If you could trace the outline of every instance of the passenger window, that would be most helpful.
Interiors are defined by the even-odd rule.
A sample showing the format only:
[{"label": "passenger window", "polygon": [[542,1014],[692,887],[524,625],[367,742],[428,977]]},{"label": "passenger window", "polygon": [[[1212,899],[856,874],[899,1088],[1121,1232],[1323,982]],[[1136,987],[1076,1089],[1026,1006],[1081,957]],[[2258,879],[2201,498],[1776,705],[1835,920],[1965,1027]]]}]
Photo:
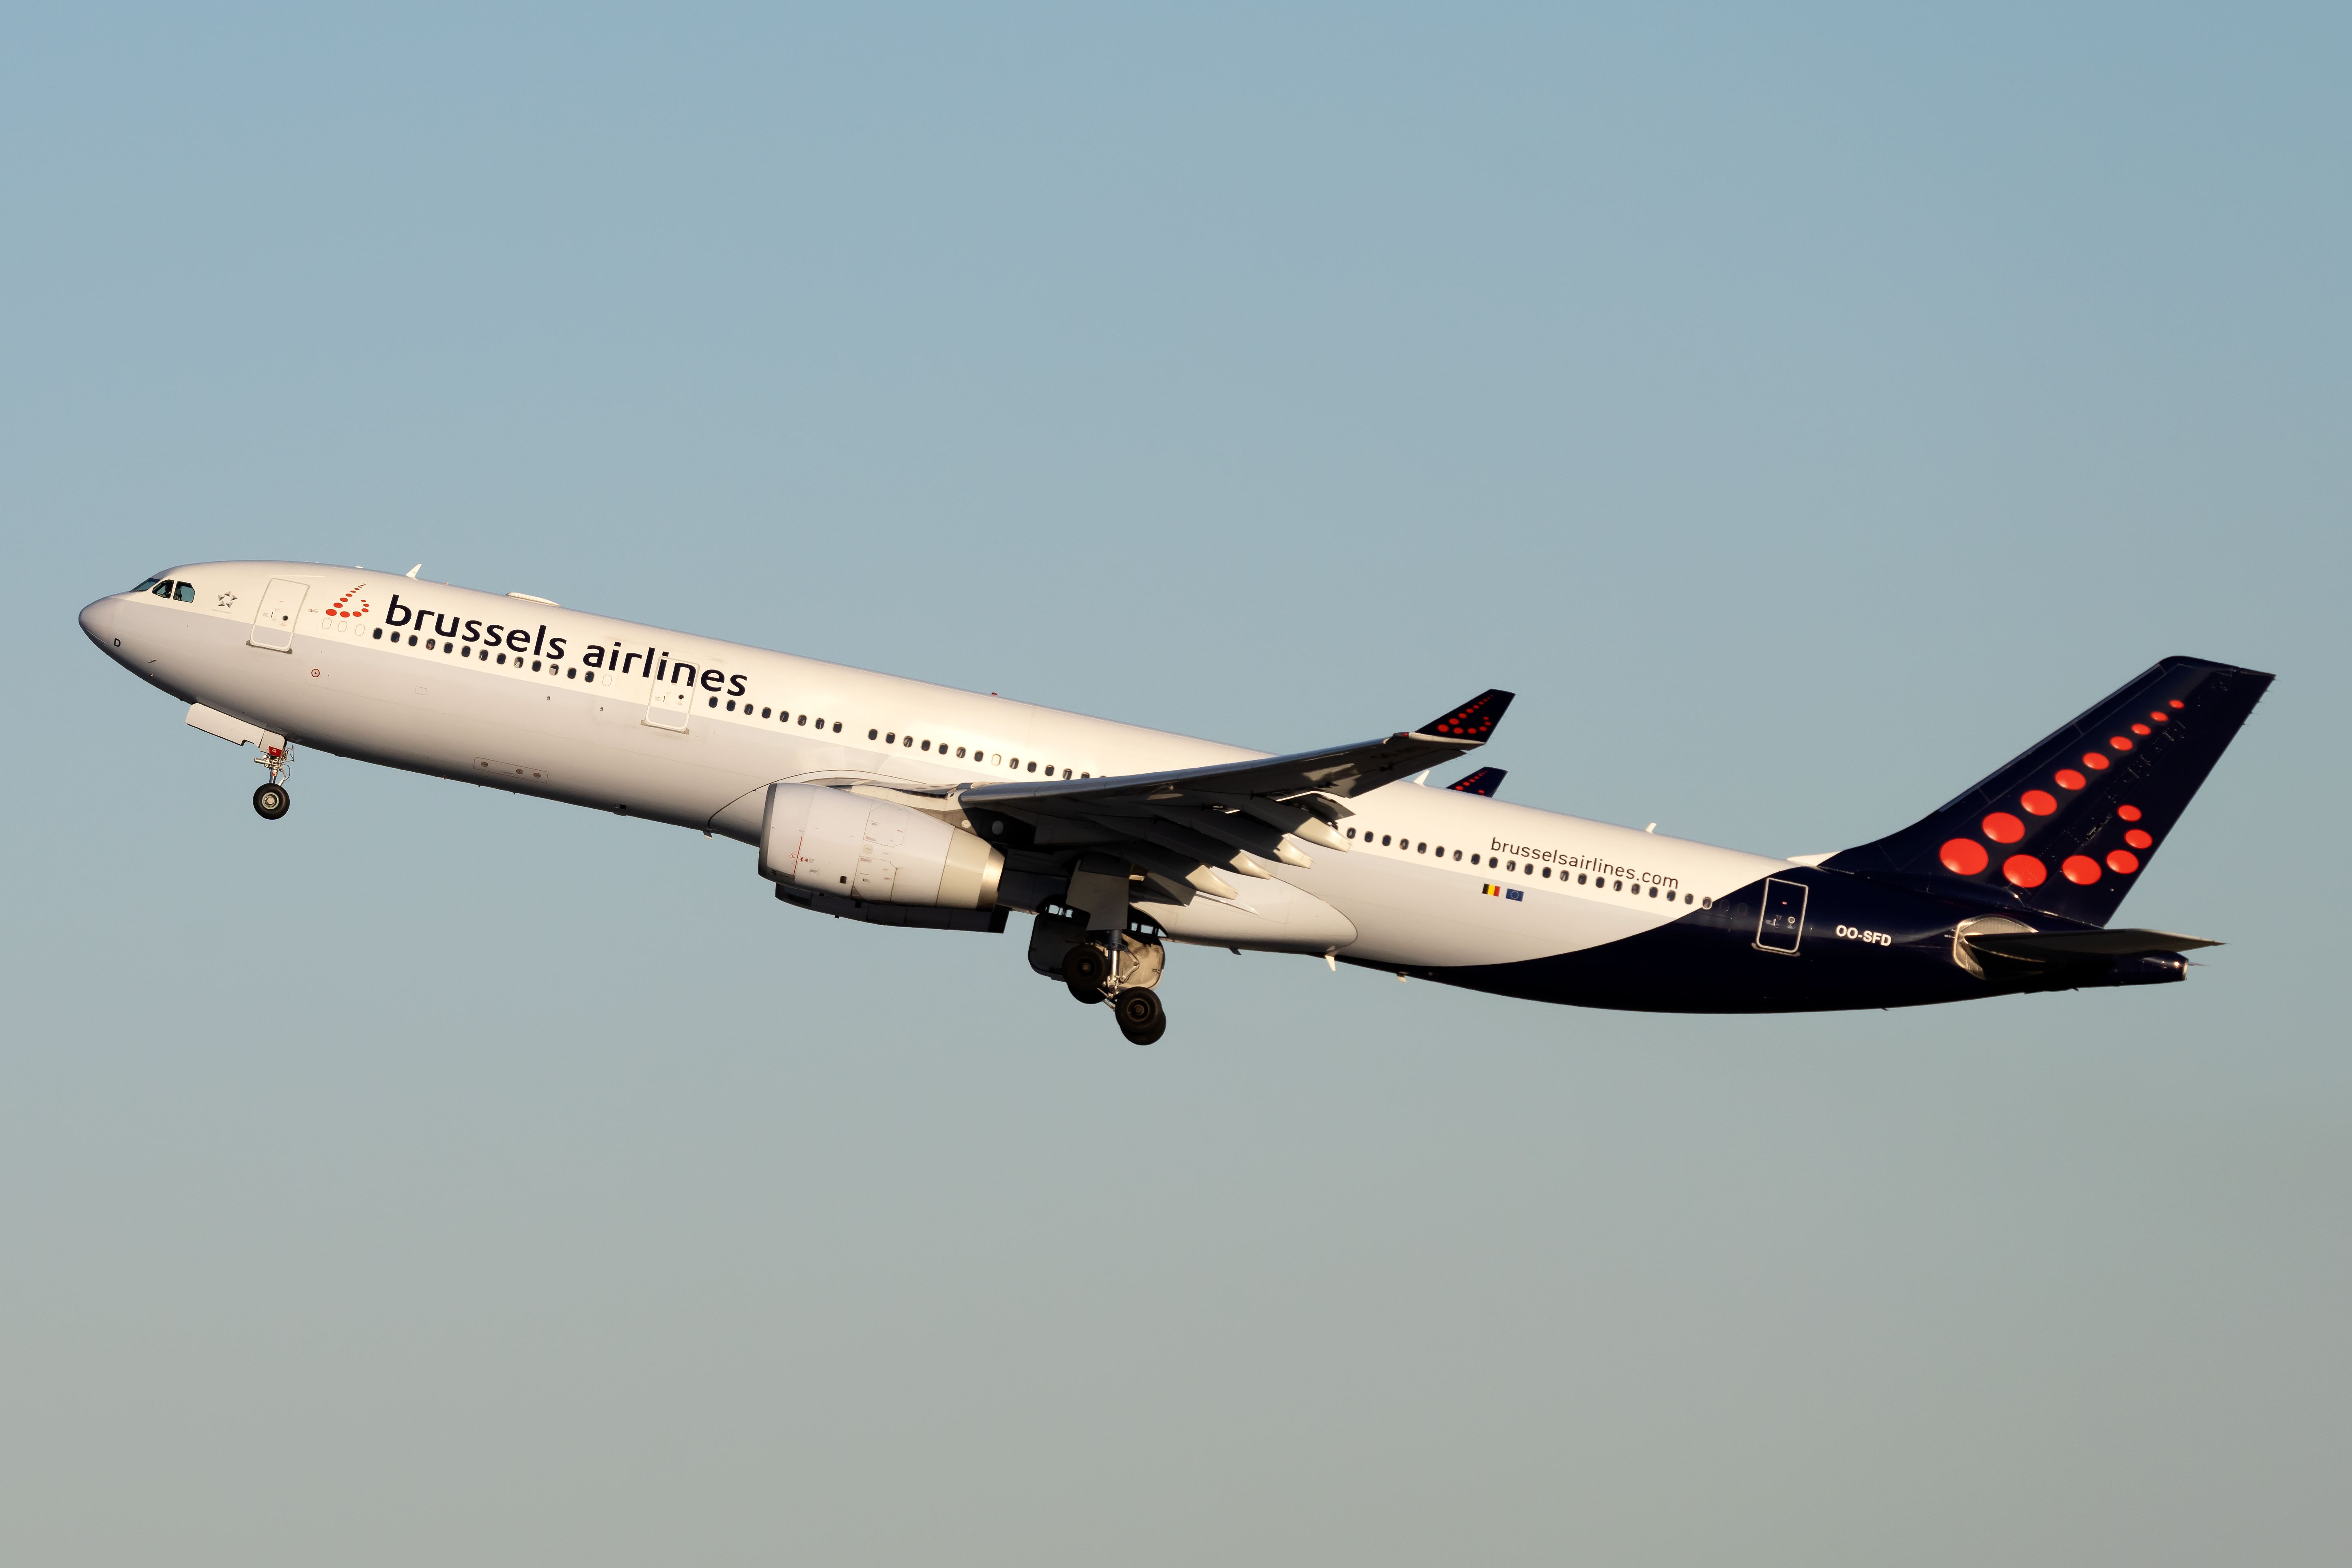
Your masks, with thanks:
[{"label": "passenger window", "polygon": [[1583,873],[1580,873],[1577,879],[1578,885],[1585,885],[1588,877]]},{"label": "passenger window", "polygon": [[915,742],[913,737],[909,734],[902,742],[904,746],[909,749],[913,747]]},{"label": "passenger window", "polygon": [[1551,868],[1548,866],[1542,869],[1541,874],[1543,879],[1548,879],[1551,877],[1552,873]]},{"label": "passenger window", "polygon": [[736,704],[733,700],[730,700],[725,703],[726,710],[730,712],[736,710]]},{"label": "passenger window", "polygon": [[1387,835],[1383,835],[1381,841],[1383,847],[1389,847],[1391,843],[1391,836]]},{"label": "passenger window", "polygon": [[798,725],[805,727],[809,721],[807,716],[804,712],[796,721]]},{"label": "passenger window", "polygon": [[195,598],[195,590],[194,584],[188,582],[181,582],[176,584],[175,598],[182,603],[194,603]]},{"label": "passenger window", "polygon": [[966,755],[966,747],[959,746],[956,750],[955,754],[958,759],[963,759]]},{"label": "passenger window", "polygon": [[1353,827],[1349,827],[1346,831],[1346,838],[1352,839],[1357,837],[1357,829]]},{"label": "passenger window", "polygon": [[1034,761],[1027,764],[1027,771],[1033,773],[1037,771],[1037,765]]},{"label": "passenger window", "polygon": [[373,640],[382,640],[383,636],[383,629],[380,626],[373,629]]},{"label": "passenger window", "polygon": [[1454,859],[1460,860],[1463,857],[1463,852],[1457,850],[1454,852]]}]

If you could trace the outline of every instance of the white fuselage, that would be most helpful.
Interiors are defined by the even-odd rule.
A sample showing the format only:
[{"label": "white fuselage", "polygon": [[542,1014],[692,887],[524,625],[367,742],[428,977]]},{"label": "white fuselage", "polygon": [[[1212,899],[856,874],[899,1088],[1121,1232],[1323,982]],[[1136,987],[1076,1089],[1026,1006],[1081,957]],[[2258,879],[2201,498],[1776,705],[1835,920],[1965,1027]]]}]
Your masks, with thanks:
[{"label": "white fuselage", "polygon": [[[663,821],[756,844],[765,788],[777,780],[922,787],[1159,772],[1259,757],[1246,749],[505,596],[369,572],[284,562],[226,562],[177,568],[161,576],[195,586],[193,603],[133,592],[100,600],[82,614],[85,631],[111,657],[163,690],[274,733],[352,758]],[[1409,782],[1352,797],[1348,850],[1310,849],[1311,868],[1273,867],[1277,881],[1245,880],[1236,899],[1150,910],[1174,940],[1323,953],[1404,967],[1501,963],[1591,948],[1649,931],[1787,866],[1784,862]]]}]

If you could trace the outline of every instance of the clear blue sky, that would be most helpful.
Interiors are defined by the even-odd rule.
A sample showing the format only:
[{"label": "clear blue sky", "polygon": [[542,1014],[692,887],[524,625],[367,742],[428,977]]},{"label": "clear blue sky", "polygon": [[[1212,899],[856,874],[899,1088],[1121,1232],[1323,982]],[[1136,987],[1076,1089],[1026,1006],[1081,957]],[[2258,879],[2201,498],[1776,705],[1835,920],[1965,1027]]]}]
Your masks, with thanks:
[{"label": "clear blue sky", "polygon": [[[2352,26],[2340,7],[1205,8],[144,7],[16,5],[0,14],[0,468],[19,741],[5,785],[0,1131],[0,1558],[58,1564],[876,1563],[2336,1564],[2352,1556],[2352,1086],[2342,1005],[2352,385]],[[1290,960],[1176,951],[1165,1043],[1138,1051],[1025,970],[1019,941],[856,930],[780,909],[739,845],[306,755],[285,823],[252,816],[257,770],[83,645],[75,610],[170,562],[279,554],[402,570],[1274,749],[1378,733],[1496,684],[1522,694],[1490,755],[1519,800],[1780,855],[1833,849],[1908,822],[2160,655],[2192,653],[2281,675],[2123,918],[2226,939],[2183,987],[1828,1018],[1682,1019],[1539,1008]]]}]

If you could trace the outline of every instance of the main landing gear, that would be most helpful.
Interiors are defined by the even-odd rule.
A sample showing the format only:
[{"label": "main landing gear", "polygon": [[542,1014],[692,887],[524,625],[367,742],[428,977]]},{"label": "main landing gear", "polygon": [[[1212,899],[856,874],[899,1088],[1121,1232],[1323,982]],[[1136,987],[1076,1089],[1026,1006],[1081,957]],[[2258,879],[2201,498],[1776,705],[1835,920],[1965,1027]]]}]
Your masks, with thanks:
[{"label": "main landing gear", "polygon": [[1038,973],[1061,980],[1074,999],[1086,1005],[1108,1002],[1122,1036],[1134,1045],[1148,1046],[1161,1038],[1167,1028],[1166,1014],[1154,990],[1163,970],[1165,955],[1162,944],[1123,932],[1114,939],[1107,932],[1087,932],[1076,919],[1050,913],[1040,915],[1032,942],[1031,963]]},{"label": "main landing gear", "polygon": [[256,762],[268,769],[269,782],[257,788],[252,797],[254,808],[264,820],[275,821],[284,816],[290,806],[290,795],[283,783],[290,765],[290,743],[270,744],[265,740]]}]

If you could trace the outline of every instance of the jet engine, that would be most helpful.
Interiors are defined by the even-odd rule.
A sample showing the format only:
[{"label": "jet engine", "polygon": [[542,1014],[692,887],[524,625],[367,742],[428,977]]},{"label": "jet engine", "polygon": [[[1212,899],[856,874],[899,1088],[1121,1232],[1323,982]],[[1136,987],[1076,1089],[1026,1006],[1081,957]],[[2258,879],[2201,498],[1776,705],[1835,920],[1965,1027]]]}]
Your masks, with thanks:
[{"label": "jet engine", "polygon": [[767,790],[761,842],[760,874],[801,902],[815,898],[956,910],[984,910],[994,907],[1005,859],[973,835],[920,811],[832,787],[779,783]]}]

